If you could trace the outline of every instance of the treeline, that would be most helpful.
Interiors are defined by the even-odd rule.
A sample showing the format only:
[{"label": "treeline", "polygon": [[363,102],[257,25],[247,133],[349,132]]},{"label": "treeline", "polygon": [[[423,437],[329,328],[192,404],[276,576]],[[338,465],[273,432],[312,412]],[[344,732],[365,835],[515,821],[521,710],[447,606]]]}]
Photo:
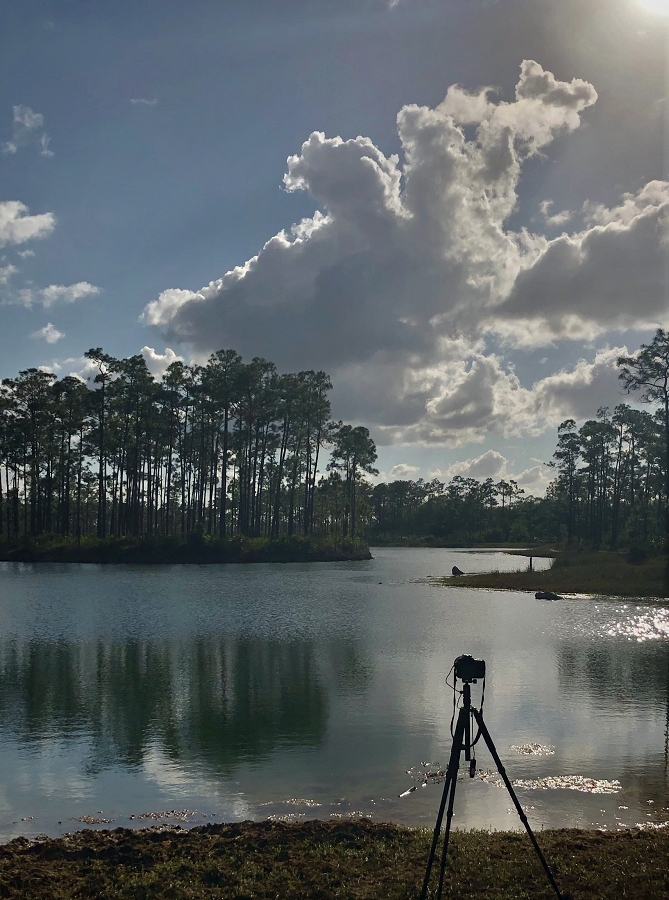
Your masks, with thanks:
[{"label": "treeline", "polygon": [[616,406],[612,414],[607,408],[600,408],[595,419],[586,421],[579,429],[573,420],[564,421],[558,428],[558,445],[552,461],[559,475],[549,486],[548,497],[558,507],[562,536],[570,543],[586,543],[594,547],[628,545],[659,545],[665,533],[667,497],[666,490],[663,413],[660,409],[654,414],[623,404]]},{"label": "treeline", "polygon": [[619,376],[622,387],[652,408],[647,410],[620,403],[613,411],[601,407],[594,418],[585,422],[579,429],[572,418],[559,425],[557,447],[549,465],[556,474],[544,498],[527,497],[514,481],[454,477],[447,486],[439,481],[401,481],[378,485],[369,491],[370,531],[376,540],[395,540],[415,537],[434,538],[451,542],[554,540],[600,548],[628,547],[649,550],[665,546],[669,528],[669,335],[660,328],[649,345],[643,345],[634,356],[618,358]]},{"label": "treeline", "polygon": [[552,463],[559,474],[547,494],[560,508],[562,527],[568,543],[584,541],[595,547],[624,545],[642,548],[665,546],[669,535],[669,334],[658,328],[652,343],[642,346],[635,355],[618,359],[620,382],[628,393],[636,393],[640,401],[655,407],[653,411],[635,409],[626,404],[617,405],[612,415],[607,408],[598,409],[596,418],[588,421],[579,429],[571,418],[558,427],[558,443]]},{"label": "treeline", "polygon": [[369,530],[372,542],[400,542],[416,538],[465,546],[474,542],[521,542],[529,540],[554,540],[559,534],[558,512],[553,502],[526,495],[514,480],[477,479],[456,476],[449,482],[415,480],[406,480],[377,485],[368,489]]},{"label": "treeline", "polygon": [[[0,538],[15,542],[22,536],[57,535],[65,537],[141,537],[202,535],[264,537],[326,533],[356,537],[358,485],[363,474],[375,471],[376,448],[366,428],[331,421],[329,376],[320,370],[279,375],[273,363],[257,358],[246,364],[234,350],[219,350],[202,366],[173,362],[159,381],[152,377],[141,354],[117,360],[96,347],[85,354],[95,374],[86,382],[72,375],[60,379],[48,372],[30,368],[2,382],[0,393]],[[329,476],[319,488],[319,464],[324,446],[329,449]]]},{"label": "treeline", "polygon": [[456,476],[447,484],[437,481],[397,481],[367,489],[372,538],[380,542],[430,536],[453,543],[489,542],[558,541],[600,548],[636,546],[659,547],[666,532],[666,454],[664,444],[664,410],[652,413],[620,403],[611,414],[605,407],[578,429],[573,419],[559,425],[557,448],[548,469],[556,474],[543,498],[527,496],[514,480],[475,479]]},{"label": "treeline", "polygon": [[257,358],[246,364],[232,349],[215,352],[204,367],[173,363],[159,382],[152,377],[141,354],[117,361],[97,348],[86,353],[95,373],[89,382],[30,369],[3,381],[0,393],[0,538],[15,542],[23,535],[41,535],[154,538],[195,536],[269,538],[318,535],[385,543],[417,539],[453,543],[554,540],[597,547],[660,547],[669,533],[669,335],[660,329],[635,355],[618,359],[622,386],[650,408],[639,409],[623,403],[578,427],[571,418],[559,425],[557,447],[550,465],[555,475],[544,498],[527,497],[515,481],[455,477],[448,483],[404,480],[371,485],[364,476],[375,473],[376,448],[366,428],[331,421],[329,377],[323,372],[278,373],[274,364]]}]

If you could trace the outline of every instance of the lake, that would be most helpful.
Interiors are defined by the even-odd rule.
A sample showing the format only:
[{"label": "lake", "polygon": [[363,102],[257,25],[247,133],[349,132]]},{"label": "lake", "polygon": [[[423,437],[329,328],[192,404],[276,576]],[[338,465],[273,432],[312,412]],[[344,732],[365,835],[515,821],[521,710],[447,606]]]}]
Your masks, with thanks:
[{"label": "lake", "polygon": [[[443,787],[423,775],[446,765],[451,743],[452,690],[444,683],[455,657],[466,652],[487,660],[484,718],[534,827],[592,827],[657,826],[669,821],[669,608],[665,602],[576,599],[544,603],[525,593],[444,588],[428,581],[458,566],[466,572],[526,568],[527,559],[502,553],[439,549],[381,548],[371,561],[347,563],[148,567],[1,563],[0,581],[0,840],[39,834],[56,835],[82,827],[144,826],[164,822],[199,824],[211,820],[333,818],[364,814],[376,820],[432,827]],[[486,772],[494,767],[481,741],[476,753],[483,777],[461,779],[456,794],[454,826],[502,829],[521,827],[506,791]]]}]

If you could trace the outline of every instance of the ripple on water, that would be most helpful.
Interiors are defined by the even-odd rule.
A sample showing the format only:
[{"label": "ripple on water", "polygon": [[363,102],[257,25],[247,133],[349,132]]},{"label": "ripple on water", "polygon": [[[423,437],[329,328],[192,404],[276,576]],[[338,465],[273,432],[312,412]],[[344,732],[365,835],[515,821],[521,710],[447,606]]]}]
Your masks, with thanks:
[{"label": "ripple on water", "polygon": [[658,609],[648,610],[642,613],[608,623],[605,630],[607,635],[617,637],[625,637],[629,640],[633,640],[639,643],[652,640],[669,640],[669,608]]},{"label": "ripple on water", "polygon": [[578,775],[563,775],[561,776],[551,776],[533,779],[518,779],[512,782],[516,788],[530,790],[551,790],[555,789],[570,790],[594,794],[611,794],[621,792],[622,784],[617,780],[594,779]]},{"label": "ripple on water", "polygon": [[537,743],[526,743],[528,744],[515,745],[511,745],[510,749],[519,754],[527,756],[532,755],[536,756],[553,755],[555,754],[555,747],[544,745]]}]

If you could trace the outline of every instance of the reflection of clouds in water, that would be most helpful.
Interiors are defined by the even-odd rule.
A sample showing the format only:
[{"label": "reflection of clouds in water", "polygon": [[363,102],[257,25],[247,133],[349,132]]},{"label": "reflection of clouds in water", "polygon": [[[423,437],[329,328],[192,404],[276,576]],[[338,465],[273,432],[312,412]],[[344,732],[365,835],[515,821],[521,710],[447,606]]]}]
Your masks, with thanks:
[{"label": "reflection of clouds in water", "polygon": [[24,758],[12,776],[13,785],[21,792],[27,794],[36,794],[42,797],[61,797],[66,796],[72,800],[82,801],[91,797],[93,793],[92,781],[80,772],[78,765],[69,757],[67,745],[58,743],[41,741],[36,745],[32,746],[29,760]]},{"label": "reflection of clouds in water", "polygon": [[192,794],[194,790],[201,794],[210,796],[224,812],[225,816],[235,820],[251,819],[251,806],[241,794],[231,794],[226,788],[226,783],[214,777],[209,777],[201,771],[195,771],[191,768],[184,768],[160,750],[157,746],[153,745],[143,756],[142,769],[144,776],[169,794],[174,794],[178,789],[182,793]]},{"label": "reflection of clouds in water", "polygon": [[664,640],[669,639],[669,609],[664,608],[645,612],[625,619],[615,620],[605,627],[605,634],[609,636],[622,636],[640,643],[649,640]]},{"label": "reflection of clouds in water", "polygon": [[[187,807],[228,818],[318,817],[359,812],[416,825],[433,825],[439,787],[408,779],[405,770],[425,759],[428,772],[439,771],[450,753],[451,690],[443,682],[455,658],[465,651],[488,662],[485,719],[511,778],[559,777],[576,771],[598,780],[621,779],[630,823],[644,816],[648,796],[660,805],[667,690],[667,640],[638,642],[622,632],[636,617],[667,615],[660,603],[589,599],[542,604],[526,593],[437,588],[418,579],[449,572],[453,564],[468,570],[502,567],[495,554],[457,553],[448,550],[383,548],[367,563],[183,569],[72,571],[67,579],[49,567],[21,575],[0,564],[8,586],[0,618],[6,625],[0,645],[0,753],[4,752],[6,805],[41,816],[36,831],[63,817],[105,810],[104,816]],[[528,794],[546,826],[614,824],[613,814],[602,817],[598,808],[614,800],[565,789]],[[478,781],[459,792],[456,813],[460,827],[509,827],[506,793]],[[36,749],[55,741],[64,758],[33,764]],[[509,567],[527,567],[528,559],[498,554]],[[47,793],[39,794],[39,770],[48,772]],[[413,783],[418,788],[407,801],[397,795]],[[78,801],[82,788],[89,793],[86,808]],[[70,774],[81,775],[81,785],[68,783]],[[482,747],[482,765],[492,763]]]}]

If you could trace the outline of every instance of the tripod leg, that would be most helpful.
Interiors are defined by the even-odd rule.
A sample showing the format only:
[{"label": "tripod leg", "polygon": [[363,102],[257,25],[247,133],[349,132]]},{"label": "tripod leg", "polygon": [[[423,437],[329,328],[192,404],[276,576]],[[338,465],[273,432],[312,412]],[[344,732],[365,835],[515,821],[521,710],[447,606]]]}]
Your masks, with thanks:
[{"label": "tripod leg", "polygon": [[444,880],[452,820],[456,785],[457,783],[457,768],[452,780],[447,811],[446,825],[441,863],[437,895],[437,900],[441,900]]},{"label": "tripod leg", "polygon": [[527,832],[536,853],[543,867],[549,882],[559,900],[563,899],[555,880],[533,832],[526,816],[519,802],[487,728],[483,720],[482,714],[479,710],[471,708],[485,742],[491,754],[523,824]]},{"label": "tripod leg", "polygon": [[438,814],[435,826],[430,852],[428,858],[420,900],[426,900],[432,866],[435,858],[437,845],[440,833],[443,816],[446,805],[447,798],[449,794],[451,782],[450,767],[448,768]]},{"label": "tripod leg", "polygon": [[[451,753],[447,769],[443,792],[434,831],[433,838],[427,865],[420,900],[426,900],[432,866],[435,858],[437,844],[439,839],[446,803],[450,795],[454,793],[465,726],[466,713],[463,706],[460,711],[455,729]],[[452,798],[449,807],[452,815]]]}]

